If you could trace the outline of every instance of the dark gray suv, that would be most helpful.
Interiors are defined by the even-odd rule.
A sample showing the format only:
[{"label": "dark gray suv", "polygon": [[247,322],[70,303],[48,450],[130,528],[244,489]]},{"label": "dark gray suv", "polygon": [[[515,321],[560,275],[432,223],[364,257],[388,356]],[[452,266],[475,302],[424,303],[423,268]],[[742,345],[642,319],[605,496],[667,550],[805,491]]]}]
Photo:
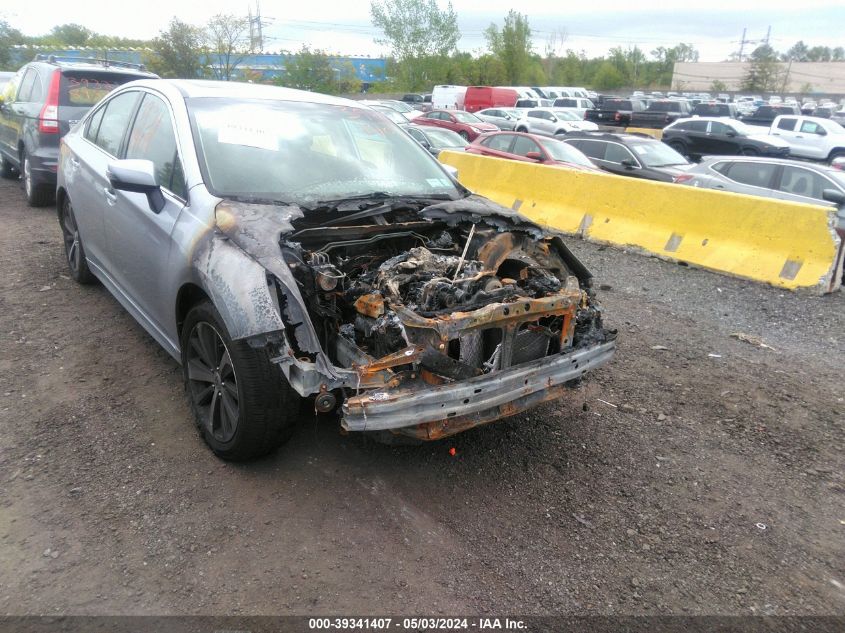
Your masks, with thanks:
[{"label": "dark gray suv", "polygon": [[94,59],[60,60],[53,56],[38,55],[34,61],[25,65],[3,86],[0,99],[0,174],[5,178],[16,178],[21,174],[27,201],[31,206],[44,206],[54,199],[60,139],[92,106],[118,86],[133,80],[158,77],[144,70],[142,65]]}]

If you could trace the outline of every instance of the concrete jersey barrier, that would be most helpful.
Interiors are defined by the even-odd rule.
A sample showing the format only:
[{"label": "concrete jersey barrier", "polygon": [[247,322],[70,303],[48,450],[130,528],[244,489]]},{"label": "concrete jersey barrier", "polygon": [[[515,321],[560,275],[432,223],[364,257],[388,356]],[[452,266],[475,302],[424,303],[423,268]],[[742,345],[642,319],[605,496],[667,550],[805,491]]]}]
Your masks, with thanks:
[{"label": "concrete jersey barrier", "polygon": [[632,247],[666,258],[790,289],[806,288],[822,294],[838,288],[842,273],[842,250],[835,230],[836,212],[831,208],[669,184],[599,173],[592,173],[463,153],[443,151],[440,156],[441,161],[457,168],[460,182],[469,189],[516,210],[537,222],[591,241]]}]

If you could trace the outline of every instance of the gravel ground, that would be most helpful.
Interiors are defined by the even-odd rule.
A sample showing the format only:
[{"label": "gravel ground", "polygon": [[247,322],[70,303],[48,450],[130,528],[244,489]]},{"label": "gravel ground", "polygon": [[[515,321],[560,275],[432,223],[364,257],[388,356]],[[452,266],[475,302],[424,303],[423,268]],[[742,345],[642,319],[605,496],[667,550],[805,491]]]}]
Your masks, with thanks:
[{"label": "gravel ground", "polygon": [[292,441],[271,457],[245,466],[221,463],[206,449],[191,424],[177,366],[101,287],[78,287],[66,275],[54,210],[25,208],[16,183],[0,184],[0,267],[0,570],[0,614],[141,614],[486,613],[561,614],[845,614],[845,482],[843,478],[843,295],[808,297],[572,240],[571,246],[597,274],[608,322],[620,330],[618,357],[565,399],[446,441],[415,447],[387,447],[360,436],[341,436],[335,420],[305,417]]}]

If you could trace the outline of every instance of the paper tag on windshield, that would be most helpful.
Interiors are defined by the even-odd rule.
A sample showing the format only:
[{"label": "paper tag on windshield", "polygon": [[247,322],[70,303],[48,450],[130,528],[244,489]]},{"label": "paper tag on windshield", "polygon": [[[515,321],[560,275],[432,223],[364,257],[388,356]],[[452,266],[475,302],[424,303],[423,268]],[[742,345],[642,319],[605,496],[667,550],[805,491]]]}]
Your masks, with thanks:
[{"label": "paper tag on windshield", "polygon": [[225,123],[218,131],[218,143],[239,145],[258,148],[273,151],[279,151],[278,136],[267,129],[243,123]]}]

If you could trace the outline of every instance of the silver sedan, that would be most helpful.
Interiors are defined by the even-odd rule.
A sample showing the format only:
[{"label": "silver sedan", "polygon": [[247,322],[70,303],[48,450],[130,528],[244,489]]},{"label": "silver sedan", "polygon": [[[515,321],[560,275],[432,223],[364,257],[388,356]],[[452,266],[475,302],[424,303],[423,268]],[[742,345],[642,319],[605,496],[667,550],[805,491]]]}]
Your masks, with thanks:
[{"label": "silver sedan", "polygon": [[337,412],[344,430],[406,435],[423,440],[447,436],[564,395],[568,384],[612,358],[616,332],[603,328],[589,273],[560,239],[515,212],[469,192],[419,144],[384,116],[355,102],[281,88],[224,82],[160,80],[128,83],[95,106],[62,141],[58,176],[57,209],[71,275],[81,284],[99,280],[167,352],[180,362],[193,415],[205,441],[223,459],[245,459],[268,453],[287,439],[300,415],[302,398],[317,412]]}]

